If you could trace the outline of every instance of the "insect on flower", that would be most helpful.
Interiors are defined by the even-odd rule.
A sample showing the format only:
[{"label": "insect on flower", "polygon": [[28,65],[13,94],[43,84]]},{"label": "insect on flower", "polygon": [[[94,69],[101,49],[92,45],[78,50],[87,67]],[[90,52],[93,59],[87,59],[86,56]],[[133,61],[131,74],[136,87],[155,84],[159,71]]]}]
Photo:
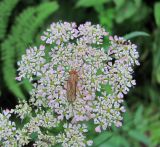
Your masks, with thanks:
[{"label": "insect on flower", "polygon": [[78,74],[76,70],[71,70],[69,73],[69,77],[67,81],[67,98],[69,102],[71,102],[75,101],[76,97],[76,92],[78,80]]}]

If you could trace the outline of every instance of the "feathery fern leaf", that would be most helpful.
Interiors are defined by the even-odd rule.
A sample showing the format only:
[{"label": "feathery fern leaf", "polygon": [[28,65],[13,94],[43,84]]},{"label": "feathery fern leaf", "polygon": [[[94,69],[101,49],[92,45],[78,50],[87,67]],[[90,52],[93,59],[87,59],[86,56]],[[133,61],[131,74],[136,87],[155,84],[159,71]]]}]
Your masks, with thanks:
[{"label": "feathery fern leaf", "polygon": [[[40,5],[36,7],[32,7],[25,10],[20,15],[16,20],[15,24],[12,28],[12,32],[8,38],[2,45],[3,65],[3,73],[6,84],[11,91],[20,99],[24,99],[25,97],[20,87],[15,80],[16,74],[15,63],[19,60],[21,56],[25,51],[26,47],[28,47],[28,45],[32,44],[40,26],[44,23],[46,18],[50,15],[56,10],[58,9],[58,4],[55,2],[48,2]],[[30,83],[27,81],[23,83],[24,87],[29,90],[31,89]]]},{"label": "feathery fern leaf", "polygon": [[4,0],[0,2],[0,39],[1,41],[4,37],[6,32],[6,30],[8,24],[9,16],[10,16],[12,11],[16,5],[19,1],[20,0]]}]

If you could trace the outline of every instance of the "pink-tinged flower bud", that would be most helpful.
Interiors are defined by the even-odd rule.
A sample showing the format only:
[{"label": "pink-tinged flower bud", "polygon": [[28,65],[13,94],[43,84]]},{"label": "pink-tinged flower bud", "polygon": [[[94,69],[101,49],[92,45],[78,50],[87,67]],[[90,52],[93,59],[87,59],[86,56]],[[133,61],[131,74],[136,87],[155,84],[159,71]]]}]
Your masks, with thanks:
[{"label": "pink-tinged flower bud", "polygon": [[101,127],[99,126],[98,125],[95,129],[96,132],[99,133],[101,132]]},{"label": "pink-tinged flower bud", "polygon": [[118,121],[118,123],[117,121],[115,125],[117,126],[115,127],[121,127],[122,126],[122,122]]},{"label": "pink-tinged flower bud", "polygon": [[8,109],[4,110],[3,109],[3,113],[6,117],[10,112],[10,110]]}]

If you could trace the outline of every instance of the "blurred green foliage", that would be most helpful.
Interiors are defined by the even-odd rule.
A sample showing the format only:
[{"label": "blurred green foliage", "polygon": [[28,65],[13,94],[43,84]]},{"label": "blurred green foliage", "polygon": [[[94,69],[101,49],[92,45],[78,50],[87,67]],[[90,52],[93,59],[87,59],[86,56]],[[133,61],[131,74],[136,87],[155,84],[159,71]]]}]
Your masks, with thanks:
[{"label": "blurred green foliage", "polygon": [[[42,32],[43,28],[46,28],[51,22],[60,20],[67,21],[76,21],[78,24],[87,21],[91,21],[94,23],[99,23],[107,29],[112,35],[116,34],[119,36],[123,36],[138,45],[138,49],[140,54],[140,60],[141,66],[136,68],[135,77],[137,81],[136,88],[132,89],[128,96],[125,97],[127,110],[124,116],[124,122],[122,127],[117,129],[113,127],[99,135],[94,132],[93,127],[89,124],[90,131],[87,135],[94,140],[94,147],[128,147],[132,146],[139,147],[146,147],[144,146],[153,147],[160,146],[160,86],[160,1],[152,0],[153,1],[145,0],[79,0],[10,0],[0,0],[0,44],[1,62],[0,75],[1,79],[0,92],[1,97],[0,100],[1,107],[14,107],[13,100],[16,104],[16,98],[19,100],[28,98],[28,93],[32,87],[29,82],[25,80],[19,84],[15,80],[17,67],[16,63],[24,52],[26,48],[32,45],[39,44],[37,40]],[[103,87],[109,91],[110,91],[110,87]]]}]

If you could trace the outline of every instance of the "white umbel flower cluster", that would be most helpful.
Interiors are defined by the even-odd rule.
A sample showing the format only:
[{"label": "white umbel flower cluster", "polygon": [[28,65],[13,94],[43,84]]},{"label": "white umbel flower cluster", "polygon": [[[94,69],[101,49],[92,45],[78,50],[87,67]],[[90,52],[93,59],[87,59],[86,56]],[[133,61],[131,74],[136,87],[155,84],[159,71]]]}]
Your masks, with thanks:
[{"label": "white umbel flower cluster", "polygon": [[[113,36],[108,37],[108,33],[99,25],[93,25],[89,22],[87,22],[78,26],[74,23],[62,22],[52,23],[49,29],[40,37],[44,44],[37,47],[30,48],[26,50],[26,54],[22,56],[22,60],[18,62],[19,69],[18,67],[19,74],[16,79],[20,81],[24,78],[28,78],[33,84],[34,89],[30,92],[31,96],[29,104],[24,103],[16,107],[15,112],[13,109],[11,112],[18,115],[22,120],[27,116],[28,122],[23,126],[23,130],[29,136],[28,140],[32,138],[33,133],[36,134],[34,146],[47,146],[61,143],[63,147],[80,147],[91,146],[93,142],[85,136],[86,132],[88,131],[86,122],[90,120],[94,123],[96,133],[106,129],[113,124],[117,127],[121,127],[123,118],[122,113],[126,111],[122,103],[124,95],[128,93],[129,89],[136,84],[132,76],[134,65],[139,65],[138,58],[139,56],[135,45],[121,37]],[[106,47],[103,41],[105,36],[109,38],[110,46]],[[62,125],[60,132],[52,134],[49,130],[53,130]],[[23,138],[26,142],[21,145],[28,143],[25,139],[23,135],[21,135],[22,142]],[[44,128],[49,131],[42,131],[42,128]]]},{"label": "white umbel flower cluster", "polygon": [[16,138],[14,138],[14,134],[16,134],[16,127],[15,123],[9,120],[10,116],[11,118],[11,113],[10,115],[9,110],[4,110],[2,114],[0,114],[0,141],[3,141],[4,146],[6,147],[10,147],[14,146],[16,142]]},{"label": "white umbel flower cluster", "polygon": [[86,137],[82,134],[88,132],[87,127],[87,126],[83,124],[84,125],[77,124],[79,125],[75,124],[71,124],[71,123],[69,124],[64,124],[64,133],[61,134],[61,132],[57,137],[57,141],[58,143],[62,143],[62,146],[67,147],[86,147],[86,143],[89,147],[92,143],[92,141],[90,140],[86,141]]}]

